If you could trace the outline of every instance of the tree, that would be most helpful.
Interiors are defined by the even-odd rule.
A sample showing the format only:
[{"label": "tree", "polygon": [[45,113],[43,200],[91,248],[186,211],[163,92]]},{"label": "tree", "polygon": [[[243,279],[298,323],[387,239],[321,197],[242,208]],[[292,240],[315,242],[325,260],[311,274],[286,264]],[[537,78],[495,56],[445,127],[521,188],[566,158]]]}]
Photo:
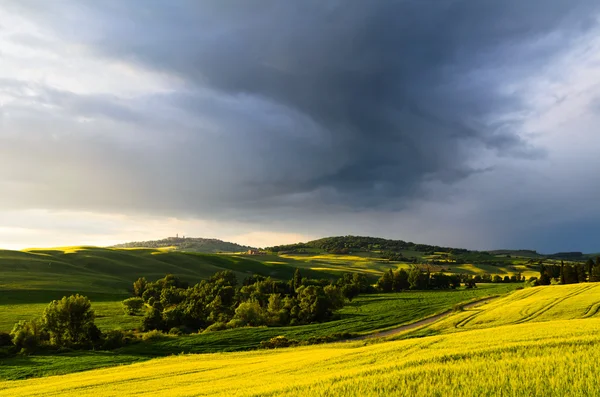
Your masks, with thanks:
[{"label": "tree", "polygon": [[147,287],[148,283],[145,277],[139,277],[133,284],[134,295],[141,298],[143,295]]},{"label": "tree", "polygon": [[469,276],[465,279],[464,283],[467,290],[468,289],[477,288],[476,282],[475,281],[473,277]]},{"label": "tree", "polygon": [[393,278],[394,278],[392,270],[391,269],[388,271],[383,273],[383,274],[380,278],[377,283],[378,288],[383,292],[391,292],[393,287]]},{"label": "tree", "polygon": [[254,302],[243,302],[236,308],[234,318],[240,321],[240,325],[259,326],[266,324],[266,317],[264,311],[258,302],[252,301]]},{"label": "tree", "polygon": [[142,329],[145,331],[157,330],[161,330],[164,328],[164,324],[162,316],[162,311],[160,307],[153,306],[146,314],[143,319],[142,324]]},{"label": "tree", "polygon": [[60,301],[55,300],[50,303],[43,313],[42,324],[49,334],[51,343],[57,346],[78,346],[85,345],[98,340],[101,336],[100,332],[94,323],[95,317],[95,313],[91,307],[91,303],[87,297],[78,294],[67,297],[63,297]]},{"label": "tree", "polygon": [[425,279],[426,275],[423,274],[417,266],[413,266],[408,274],[408,280],[410,289],[413,290],[426,289],[428,280]]},{"label": "tree", "polygon": [[600,282],[600,266],[595,264],[590,275],[590,277],[589,281],[594,282]]},{"label": "tree", "polygon": [[347,284],[343,286],[342,285],[341,291],[343,295],[346,299],[351,302],[354,298],[360,294],[360,292],[359,287],[355,284]]},{"label": "tree", "polygon": [[587,262],[586,260],[586,268],[588,277],[588,281],[592,281],[592,274],[594,266],[594,262],[591,258],[588,258]]},{"label": "tree", "polygon": [[122,303],[124,312],[129,315],[138,315],[142,308],[143,308],[144,302],[142,298],[137,297],[133,297],[131,298],[125,299]]},{"label": "tree", "polygon": [[409,282],[408,281],[408,274],[405,269],[401,269],[395,272],[394,271],[393,279],[393,283],[392,287],[394,291],[399,292],[405,290],[407,290],[410,286]]},{"label": "tree", "polygon": [[542,273],[540,276],[540,278],[538,280],[539,285],[549,285],[551,284],[551,280],[547,273]]},{"label": "tree", "polygon": [[302,277],[299,269],[297,268],[296,267],[292,281],[292,289],[295,294],[302,285]]},{"label": "tree", "polygon": [[579,283],[586,282],[588,275],[587,277],[585,266],[581,264],[577,265],[576,266],[576,270],[578,281]]},{"label": "tree", "polygon": [[267,308],[268,324],[277,326],[286,324],[289,318],[286,311],[284,307],[284,302],[280,294],[271,294],[269,297]]}]

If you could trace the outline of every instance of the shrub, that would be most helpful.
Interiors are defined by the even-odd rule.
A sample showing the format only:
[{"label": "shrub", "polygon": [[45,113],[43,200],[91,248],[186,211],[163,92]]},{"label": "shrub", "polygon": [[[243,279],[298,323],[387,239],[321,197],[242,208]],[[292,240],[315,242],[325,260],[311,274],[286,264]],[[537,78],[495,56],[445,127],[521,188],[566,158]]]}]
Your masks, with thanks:
[{"label": "shrub", "polygon": [[227,327],[230,328],[236,328],[243,327],[246,325],[244,321],[240,320],[241,319],[234,318],[227,323]]},{"label": "shrub", "polygon": [[129,298],[122,301],[123,309],[125,313],[125,314],[132,315],[138,315],[142,309],[144,305],[144,300],[138,297],[132,297],[134,298]]},{"label": "shrub", "polygon": [[158,341],[165,340],[169,338],[169,336],[161,331],[157,330],[153,330],[143,334],[142,339],[144,341]]},{"label": "shrub", "polygon": [[267,341],[260,341],[260,348],[268,349],[283,348],[292,346],[296,346],[300,344],[298,340],[289,339],[285,336],[277,336],[272,338]]},{"label": "shrub", "polygon": [[183,333],[180,328],[176,327],[172,327],[169,331],[168,333],[171,335],[181,335]]},{"label": "shrub", "polygon": [[119,348],[137,341],[137,339],[134,334],[130,331],[116,330],[110,330],[103,335],[102,349],[106,350],[110,350]]},{"label": "shrub", "polygon": [[15,324],[10,334],[12,337],[12,343],[23,352],[30,353],[36,350],[40,346],[42,338],[42,327],[37,319],[28,321],[26,320],[22,320]]},{"label": "shrub", "polygon": [[221,331],[227,329],[227,324],[223,322],[216,322],[208,327],[202,332],[204,333],[208,333],[217,331]]}]

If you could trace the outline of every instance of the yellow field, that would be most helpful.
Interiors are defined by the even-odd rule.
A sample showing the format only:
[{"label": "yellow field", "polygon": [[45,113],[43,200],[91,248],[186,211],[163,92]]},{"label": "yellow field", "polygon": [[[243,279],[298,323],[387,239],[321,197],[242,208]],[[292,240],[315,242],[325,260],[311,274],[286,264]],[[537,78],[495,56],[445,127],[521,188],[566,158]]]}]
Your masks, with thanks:
[{"label": "yellow field", "polygon": [[596,316],[600,316],[600,283],[584,283],[568,285],[558,285],[539,288],[530,288],[517,291],[506,297],[475,308],[458,313],[443,320],[429,328],[444,332],[452,332],[462,329],[490,328],[502,325],[517,324],[527,322],[536,322],[551,321],[559,319],[582,319]]}]

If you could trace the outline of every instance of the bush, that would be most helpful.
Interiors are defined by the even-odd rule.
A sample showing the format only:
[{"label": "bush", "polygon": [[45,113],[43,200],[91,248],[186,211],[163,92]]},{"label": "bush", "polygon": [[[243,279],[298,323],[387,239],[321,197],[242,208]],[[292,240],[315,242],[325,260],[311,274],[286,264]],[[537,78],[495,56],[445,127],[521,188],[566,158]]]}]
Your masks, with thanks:
[{"label": "bush", "polygon": [[305,344],[311,345],[318,344],[329,343],[342,340],[350,339],[356,336],[355,335],[347,332],[341,333],[335,333],[327,336],[311,337],[307,340]]},{"label": "bush", "polygon": [[283,348],[292,346],[296,346],[300,344],[298,340],[289,339],[285,336],[279,336],[271,338],[267,341],[260,341],[260,348],[268,349]]},{"label": "bush", "polygon": [[134,334],[130,331],[115,330],[111,330],[103,335],[102,349],[106,350],[110,350],[119,348],[137,341],[137,339]]},{"label": "bush", "polygon": [[144,341],[159,341],[169,339],[169,336],[161,331],[157,330],[153,330],[143,334],[142,339]]},{"label": "bush", "polygon": [[228,328],[226,323],[222,322],[217,322],[207,327],[203,332],[203,333],[207,333],[224,330]]},{"label": "bush", "polygon": [[144,305],[144,302],[142,298],[136,297],[132,297],[134,298],[129,298],[122,301],[123,309],[125,313],[125,314],[132,315],[139,315]]},{"label": "bush", "polygon": [[174,335],[179,336],[177,335],[182,335],[183,333],[181,329],[177,327],[173,327],[168,331],[169,335]]},{"label": "bush", "polygon": [[41,345],[42,335],[42,327],[38,320],[21,320],[14,326],[10,334],[12,338],[12,343],[23,352],[30,353],[36,350]]},{"label": "bush", "polygon": [[240,319],[234,318],[227,323],[227,327],[230,328],[238,328],[246,326],[246,323]]}]

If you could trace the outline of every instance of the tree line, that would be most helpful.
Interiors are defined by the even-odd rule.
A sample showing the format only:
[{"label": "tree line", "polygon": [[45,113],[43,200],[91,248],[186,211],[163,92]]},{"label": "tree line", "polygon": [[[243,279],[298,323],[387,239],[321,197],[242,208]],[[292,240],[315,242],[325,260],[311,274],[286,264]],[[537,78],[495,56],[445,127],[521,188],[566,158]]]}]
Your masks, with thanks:
[{"label": "tree line", "polygon": [[549,285],[553,283],[565,284],[569,284],[587,282],[600,282],[600,256],[594,260],[590,258],[585,263],[575,264],[566,264],[562,260],[560,265],[550,265],[540,264],[540,277],[531,281],[539,285]]},{"label": "tree line", "polygon": [[506,283],[521,282],[525,281],[520,272],[510,276],[503,276],[486,274],[473,276],[466,274],[446,274],[442,272],[431,273],[429,270],[422,271],[418,266],[413,266],[408,270],[402,269],[394,271],[391,269],[384,273],[377,282],[377,289],[382,292],[398,292],[408,290],[442,290],[459,288],[462,284],[467,288],[476,288],[477,283]]},{"label": "tree line", "polygon": [[431,271],[422,271],[418,266],[413,266],[408,270],[402,269],[394,271],[391,269],[383,274],[377,282],[377,289],[382,292],[399,292],[407,290],[451,289],[455,289],[460,287],[462,282],[468,288],[476,288],[476,283],[473,277],[455,274],[448,275],[441,272],[431,274]]}]

